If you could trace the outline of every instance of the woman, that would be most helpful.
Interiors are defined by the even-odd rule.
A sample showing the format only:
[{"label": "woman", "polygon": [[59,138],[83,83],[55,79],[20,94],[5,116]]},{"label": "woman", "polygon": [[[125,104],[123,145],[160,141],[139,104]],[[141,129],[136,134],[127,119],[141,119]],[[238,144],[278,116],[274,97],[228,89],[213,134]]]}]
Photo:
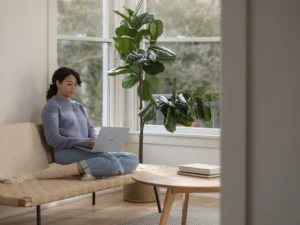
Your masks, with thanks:
[{"label": "woman", "polygon": [[43,179],[60,178],[72,175],[89,174],[94,176],[83,176],[83,180],[92,179],[96,179],[93,177],[111,176],[129,173],[135,170],[138,164],[138,158],[133,154],[124,152],[94,153],[82,150],[75,147],[75,145],[85,147],[92,149],[94,145],[97,135],[93,127],[90,123],[83,107],[80,103],[69,99],[75,94],[77,86],[81,84],[80,76],[74,69],[63,67],[55,71],[52,78],[52,82],[46,96],[47,102],[42,112],[42,118],[46,140],[48,144],[54,148],[54,157],[57,164],[55,164],[37,174],[37,179]]}]

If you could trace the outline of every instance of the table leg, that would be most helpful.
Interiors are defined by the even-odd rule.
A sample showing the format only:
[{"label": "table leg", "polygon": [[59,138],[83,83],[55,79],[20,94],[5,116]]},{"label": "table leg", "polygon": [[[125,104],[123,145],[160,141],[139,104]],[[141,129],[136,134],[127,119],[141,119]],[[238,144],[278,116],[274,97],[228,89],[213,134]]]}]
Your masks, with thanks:
[{"label": "table leg", "polygon": [[173,188],[168,188],[167,191],[163,207],[163,209],[159,225],[166,225],[168,221],[168,219],[171,209],[172,205],[174,200],[175,194],[173,190]]},{"label": "table leg", "polygon": [[184,193],[183,196],[183,201],[182,216],[182,223],[180,224],[185,225],[186,225],[187,213],[188,207],[189,197],[189,193]]}]

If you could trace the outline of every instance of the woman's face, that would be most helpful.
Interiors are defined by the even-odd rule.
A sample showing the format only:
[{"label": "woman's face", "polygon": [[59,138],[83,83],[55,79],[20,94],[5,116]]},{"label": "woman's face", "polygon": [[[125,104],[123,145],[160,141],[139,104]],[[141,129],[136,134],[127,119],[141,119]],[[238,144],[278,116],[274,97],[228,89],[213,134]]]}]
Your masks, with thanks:
[{"label": "woman's face", "polygon": [[75,93],[77,88],[77,81],[74,75],[71,74],[65,78],[61,83],[58,81],[56,81],[56,86],[57,84],[58,90],[56,96],[66,99],[68,99],[74,96]]}]

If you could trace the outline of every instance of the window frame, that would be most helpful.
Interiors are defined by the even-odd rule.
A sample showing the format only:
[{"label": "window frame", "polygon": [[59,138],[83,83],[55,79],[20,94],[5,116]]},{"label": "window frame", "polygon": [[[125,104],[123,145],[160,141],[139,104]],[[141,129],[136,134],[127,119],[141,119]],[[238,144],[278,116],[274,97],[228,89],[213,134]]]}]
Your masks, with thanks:
[{"label": "window frame", "polygon": [[[91,42],[95,42],[103,44],[107,44],[109,46],[103,48],[103,54],[107,53],[107,57],[103,57],[105,61],[103,63],[103,75],[104,75],[106,70],[107,71],[115,65],[114,55],[113,40],[110,38],[113,31],[112,27],[114,27],[114,19],[112,13],[107,13],[109,16],[107,19],[103,18],[103,37],[91,37],[87,36],[83,37],[79,37],[68,35],[57,35],[57,0],[48,0],[48,33],[49,37],[48,42],[48,82],[51,83],[52,76],[53,72],[58,68],[57,61],[57,44],[58,40],[79,41]],[[103,103],[102,110],[103,116],[102,120],[103,122],[102,126],[115,126],[115,124],[118,124],[118,117],[110,112],[114,112],[116,107],[112,103],[116,96],[121,94],[113,92],[114,86],[114,82],[110,82],[109,78],[108,76],[103,76],[103,99],[102,98]],[[103,10],[106,9],[113,9],[115,2],[108,0],[103,0]],[[108,11],[112,12],[112,10]]]},{"label": "window frame", "polygon": [[[125,126],[131,128],[131,133],[136,134],[139,130],[138,104],[137,87],[126,90],[121,87],[122,80],[124,76],[118,76],[111,78],[109,76],[105,76],[105,70],[107,71],[122,64],[114,58],[116,51],[114,47],[114,43],[112,38],[115,27],[117,27],[121,19],[121,18],[113,13],[113,10],[124,11],[123,6],[130,8],[134,8],[137,1],[135,0],[103,0],[103,10],[109,10],[109,17],[103,21],[104,29],[103,37],[79,37],[57,34],[57,0],[48,0],[48,56],[48,81],[51,82],[52,74],[57,68],[57,40],[66,40],[89,41],[108,44],[107,54],[105,66],[103,62],[103,126]],[[188,137],[192,135],[207,137],[208,136],[220,137],[220,128],[201,128],[181,127],[177,126],[175,133],[179,135]],[[160,43],[173,43],[177,42],[186,43],[221,43],[221,37],[184,37],[176,38],[169,37],[167,38],[159,38],[157,42]],[[156,133],[161,135],[165,135],[169,132],[165,129],[163,125],[145,125],[144,131],[145,135],[152,133]],[[141,10],[145,10],[146,0]]]}]

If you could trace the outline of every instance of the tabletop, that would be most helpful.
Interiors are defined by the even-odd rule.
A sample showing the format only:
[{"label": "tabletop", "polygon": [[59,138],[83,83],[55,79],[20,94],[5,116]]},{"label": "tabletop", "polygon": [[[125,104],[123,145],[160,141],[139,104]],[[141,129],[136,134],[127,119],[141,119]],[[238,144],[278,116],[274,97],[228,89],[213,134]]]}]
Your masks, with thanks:
[{"label": "tabletop", "polygon": [[149,171],[144,171],[137,173],[133,175],[133,179],[138,182],[146,184],[160,187],[173,188],[184,188],[185,190],[192,189],[197,190],[197,192],[216,192],[220,191],[220,177],[210,178],[204,178],[182,175],[177,175],[178,168],[163,168],[161,169],[157,169]]}]

